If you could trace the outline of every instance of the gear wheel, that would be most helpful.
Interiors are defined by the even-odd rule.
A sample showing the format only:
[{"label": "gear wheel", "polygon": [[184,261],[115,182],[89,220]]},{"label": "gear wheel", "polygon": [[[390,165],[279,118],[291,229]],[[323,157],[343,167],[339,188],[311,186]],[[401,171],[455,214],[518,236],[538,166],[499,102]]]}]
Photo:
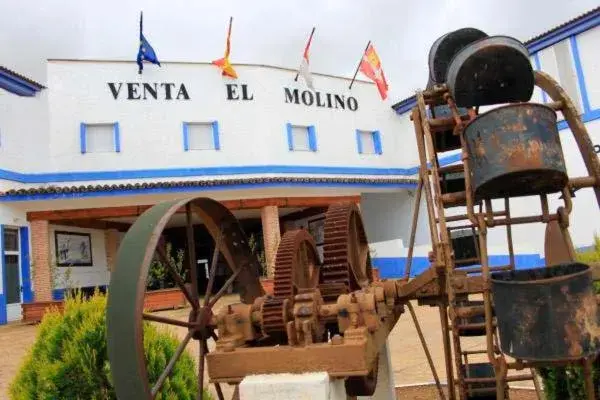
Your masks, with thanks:
[{"label": "gear wheel", "polygon": [[372,280],[371,264],[367,239],[358,207],[355,203],[345,202],[331,205],[326,213],[324,231],[324,259],[319,288],[325,302],[336,302],[338,296],[366,287]]},{"label": "gear wheel", "polygon": [[305,229],[297,229],[285,232],[278,247],[275,263],[273,296],[266,299],[262,305],[262,329],[265,334],[272,336],[283,335],[286,331],[285,325],[291,312],[292,301],[295,295],[302,289],[316,288],[318,284],[319,259],[314,239]]}]

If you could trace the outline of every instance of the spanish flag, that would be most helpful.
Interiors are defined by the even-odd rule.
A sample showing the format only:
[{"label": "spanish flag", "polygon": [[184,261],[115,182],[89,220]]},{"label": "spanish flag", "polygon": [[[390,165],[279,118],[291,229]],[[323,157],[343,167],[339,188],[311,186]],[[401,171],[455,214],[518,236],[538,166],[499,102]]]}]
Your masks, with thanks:
[{"label": "spanish flag", "polygon": [[384,101],[387,97],[388,85],[384,75],[380,60],[372,44],[369,43],[366,49],[360,64],[360,71],[364,73],[369,78],[375,82],[379,91],[380,95]]},{"label": "spanish flag", "polygon": [[237,74],[230,63],[229,59],[230,49],[230,39],[231,33],[232,23],[233,17],[230,18],[229,28],[227,36],[226,47],[225,54],[223,58],[214,61],[211,63],[221,68],[223,76],[228,76],[232,78],[238,78]]}]

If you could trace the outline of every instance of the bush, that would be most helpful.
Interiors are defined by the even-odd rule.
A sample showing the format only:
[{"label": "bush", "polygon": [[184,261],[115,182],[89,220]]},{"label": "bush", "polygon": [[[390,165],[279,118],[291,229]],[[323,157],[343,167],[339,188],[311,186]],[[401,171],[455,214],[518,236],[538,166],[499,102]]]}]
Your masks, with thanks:
[{"label": "bush", "polygon": [[[556,400],[569,399],[574,400],[585,399],[585,386],[583,374],[583,368],[580,366],[567,366],[565,367],[548,367],[539,369],[539,373],[542,378],[545,390],[546,400]],[[600,262],[600,237],[594,236],[594,248],[581,252],[577,253],[577,261],[584,263]],[[594,362],[592,374],[596,391],[600,383],[600,363],[598,359]],[[600,293],[600,282],[594,282],[594,287],[596,294]],[[599,393],[596,393],[596,398],[599,398]]]},{"label": "bush", "polygon": [[[114,388],[111,382],[110,367],[107,355],[105,318],[106,296],[96,292],[90,299],[84,300],[80,295],[70,296],[65,299],[65,307],[62,315],[56,310],[45,315],[38,329],[37,338],[26,357],[10,387],[11,398],[15,400],[45,400],[72,399],[99,400],[116,399]],[[144,326],[144,343],[148,373],[151,382],[155,382],[176,349],[178,341],[173,334],[158,330],[147,322]],[[197,391],[197,381],[194,362],[189,354],[183,353],[156,399],[195,399]],[[208,399],[209,395],[205,393],[203,398]]]}]

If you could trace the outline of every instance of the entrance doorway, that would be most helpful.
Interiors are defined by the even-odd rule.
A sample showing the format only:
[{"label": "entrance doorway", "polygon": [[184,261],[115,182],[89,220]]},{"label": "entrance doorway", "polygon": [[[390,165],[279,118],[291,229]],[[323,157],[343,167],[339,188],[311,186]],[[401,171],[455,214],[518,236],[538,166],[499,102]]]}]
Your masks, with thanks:
[{"label": "entrance doorway", "polygon": [[3,251],[4,281],[4,292],[6,297],[7,309],[7,321],[21,320],[22,286],[20,268],[20,251],[19,230],[15,228],[4,227],[3,232]]}]

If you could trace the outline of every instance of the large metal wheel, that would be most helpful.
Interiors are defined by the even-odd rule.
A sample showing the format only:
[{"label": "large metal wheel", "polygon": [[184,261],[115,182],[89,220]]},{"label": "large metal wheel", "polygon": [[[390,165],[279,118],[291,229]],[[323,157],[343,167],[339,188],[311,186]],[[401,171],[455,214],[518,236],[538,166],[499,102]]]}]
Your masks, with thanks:
[{"label": "large metal wheel", "polygon": [[[259,262],[249,249],[246,238],[237,220],[225,206],[211,199],[198,198],[165,202],[155,205],[140,216],[125,235],[118,251],[115,268],[111,277],[107,308],[107,344],[112,376],[118,399],[154,399],[161,389],[176,363],[191,341],[197,341],[198,377],[198,396],[200,400],[204,387],[204,366],[209,347],[207,342],[210,338],[217,340],[213,318],[213,306],[236,281],[241,301],[246,304],[265,294],[259,280]],[[164,263],[189,303],[191,310],[187,322],[146,313],[143,309],[149,267],[155,253]],[[146,321],[152,321],[170,326],[187,328],[187,334],[155,382],[150,382],[146,366],[143,339],[143,325]],[[191,283],[185,282],[168,260],[161,238],[162,232],[173,215],[185,207],[186,225],[188,270]],[[194,234],[192,220],[194,214],[201,219],[215,243],[206,292],[203,299],[199,298]],[[223,257],[232,273],[217,293],[212,294],[219,256]],[[223,394],[219,384],[215,384],[218,397],[223,400]]]}]

